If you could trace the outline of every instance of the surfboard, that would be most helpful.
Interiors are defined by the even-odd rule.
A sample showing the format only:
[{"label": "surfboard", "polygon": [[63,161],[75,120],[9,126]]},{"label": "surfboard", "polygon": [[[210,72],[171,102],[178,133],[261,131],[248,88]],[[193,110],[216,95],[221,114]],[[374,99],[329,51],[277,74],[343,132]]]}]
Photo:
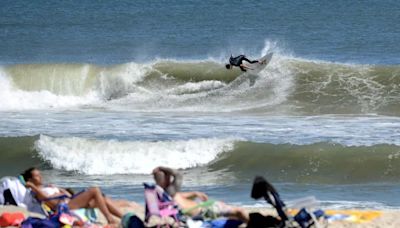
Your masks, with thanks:
[{"label": "surfboard", "polygon": [[260,72],[268,65],[272,58],[273,54],[273,52],[272,52],[265,55],[259,59],[257,60],[260,62],[251,64],[246,62],[243,62],[241,63],[250,69],[247,69],[247,73],[253,74],[257,74]]}]

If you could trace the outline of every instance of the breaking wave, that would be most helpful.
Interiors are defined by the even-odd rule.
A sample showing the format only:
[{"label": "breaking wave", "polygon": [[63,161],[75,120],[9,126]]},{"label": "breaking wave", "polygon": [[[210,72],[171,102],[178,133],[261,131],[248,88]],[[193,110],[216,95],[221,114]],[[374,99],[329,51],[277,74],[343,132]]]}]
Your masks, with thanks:
[{"label": "breaking wave", "polygon": [[331,114],[377,114],[400,115],[400,66],[354,65],[291,58],[276,54],[270,64],[256,77],[242,74],[239,70],[226,71],[222,62],[213,60],[191,61],[160,60],[147,64],[132,63],[110,66],[102,66],[86,64],[36,64],[3,66],[0,70],[0,95],[5,101],[0,104],[0,110],[18,110],[64,108],[98,107],[115,110],[122,109],[141,111],[188,111],[211,112],[230,112],[235,111],[265,113],[280,113],[300,115]]},{"label": "breaking wave", "polygon": [[210,172],[230,174],[241,180],[249,180],[256,175],[263,175],[275,182],[320,183],[347,183],[398,182],[400,175],[400,149],[399,145],[381,144],[366,146],[346,146],[338,144],[324,143],[316,143],[305,145],[256,143],[230,139],[209,139],[205,138],[173,141],[125,141],[90,139],[74,137],[54,137],[41,135],[29,137],[0,138],[2,153],[7,159],[0,161],[0,165],[4,168],[7,164],[17,172],[21,172],[27,167],[35,165],[70,172],[105,175],[120,174],[148,174],[155,166],[164,165],[184,169],[205,168]]}]

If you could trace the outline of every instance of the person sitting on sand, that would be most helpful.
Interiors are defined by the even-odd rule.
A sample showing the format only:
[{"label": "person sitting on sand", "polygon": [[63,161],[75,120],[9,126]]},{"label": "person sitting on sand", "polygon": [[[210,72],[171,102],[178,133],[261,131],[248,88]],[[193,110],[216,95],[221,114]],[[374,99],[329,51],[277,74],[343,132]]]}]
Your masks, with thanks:
[{"label": "person sitting on sand", "polygon": [[183,177],[182,175],[178,170],[166,167],[159,166],[154,169],[153,169],[152,173],[156,183],[158,185],[166,191],[169,195],[173,197],[178,191],[179,193],[181,188]]},{"label": "person sitting on sand", "polygon": [[[225,204],[224,202],[220,201],[209,200],[207,195],[205,193],[196,191],[190,192],[181,192],[180,189],[182,182],[182,176],[177,170],[169,168],[163,167],[156,167],[152,173],[157,184],[170,194],[175,202],[184,213],[192,216],[203,215],[213,217],[227,217],[237,219],[242,221],[248,223],[249,219],[249,215],[243,209]],[[171,176],[173,179],[171,182]],[[201,202],[196,201],[200,200]]]},{"label": "person sitting on sand", "polygon": [[113,215],[119,218],[122,218],[123,214],[112,201],[112,200],[104,196],[101,191],[98,187],[91,187],[80,193],[73,195],[65,189],[54,186],[47,186],[43,185],[41,172],[36,168],[28,168],[22,175],[26,183],[26,187],[31,189],[36,195],[37,199],[43,201],[47,199],[52,198],[59,196],[66,196],[68,197],[45,201],[46,205],[48,205],[52,210],[56,209],[58,204],[62,203],[66,203],[70,209],[89,208],[99,208],[106,218],[109,224],[117,224],[117,222],[114,218]]}]

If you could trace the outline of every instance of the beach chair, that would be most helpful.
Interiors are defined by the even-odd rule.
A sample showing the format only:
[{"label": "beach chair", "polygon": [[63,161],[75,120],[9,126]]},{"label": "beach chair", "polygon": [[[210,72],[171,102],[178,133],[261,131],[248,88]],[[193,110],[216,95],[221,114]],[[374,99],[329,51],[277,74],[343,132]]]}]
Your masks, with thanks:
[{"label": "beach chair", "polygon": [[72,199],[86,191],[82,190],[76,193],[73,193],[73,195],[69,196],[65,194],[53,197],[49,197],[43,200],[38,200],[41,206],[46,213],[46,217],[51,220],[55,223],[60,223],[66,225],[71,225],[80,224],[81,227],[83,224],[88,225],[97,223],[98,217],[96,209],[92,208],[82,208],[71,210],[68,205],[64,202],[59,203],[56,209],[52,210],[46,203],[48,201],[55,200],[59,200]]},{"label": "beach chair", "polygon": [[276,209],[277,213],[280,218],[280,221],[277,227],[290,228],[294,228],[301,227],[299,228],[317,227],[321,227],[318,220],[320,218],[324,215],[323,211],[319,210],[312,212],[306,207],[301,208],[297,213],[293,216],[287,213],[286,205],[281,199],[278,193],[274,187],[262,177],[258,176],[254,179],[252,190],[251,193],[251,197],[255,199],[259,199],[263,198]]},{"label": "beach chair", "polygon": [[61,195],[59,196],[46,198],[45,200],[38,200],[33,192],[25,187],[25,182],[22,176],[17,177],[4,177],[0,179],[0,205],[12,205],[24,208],[28,210],[29,212],[33,212],[41,215],[40,217],[49,219],[58,220],[62,213],[71,215],[78,220],[83,220],[88,223],[97,221],[97,215],[95,209],[83,209],[69,210],[66,205],[59,205],[65,208],[61,211],[59,208],[57,211],[53,211],[46,205],[46,201],[58,199],[73,198],[84,191],[79,192],[75,194],[71,197],[66,195]]},{"label": "beach chair", "polygon": [[165,226],[170,227],[171,217],[173,221],[173,225],[180,225],[180,222],[178,218],[179,211],[169,195],[160,187],[156,185],[152,185],[150,184],[144,183],[145,208],[145,221],[147,224],[152,216],[158,216],[161,220],[157,225],[157,227]]}]

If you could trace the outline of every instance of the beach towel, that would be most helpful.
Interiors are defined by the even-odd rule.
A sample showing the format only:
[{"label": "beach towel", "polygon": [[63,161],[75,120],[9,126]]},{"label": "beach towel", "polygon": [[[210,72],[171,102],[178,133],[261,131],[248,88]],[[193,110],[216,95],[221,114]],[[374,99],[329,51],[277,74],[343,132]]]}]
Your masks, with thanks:
[{"label": "beach towel", "polygon": [[382,211],[372,210],[325,210],[326,218],[328,222],[339,221],[344,221],[356,223],[366,223],[371,221],[381,216],[382,215]]},{"label": "beach towel", "polygon": [[179,211],[176,206],[171,197],[160,187],[156,185],[152,185],[150,184],[144,183],[145,209],[145,222],[147,223],[152,216],[156,216],[162,219],[159,223],[157,227],[165,224],[169,228],[168,218],[172,218],[175,224],[179,224],[180,222],[178,218]]},{"label": "beach towel", "polygon": [[212,201],[211,199],[206,201],[198,203],[197,205],[193,207],[188,209],[182,210],[182,213],[186,215],[190,215],[190,212],[196,209],[200,209],[200,213],[193,217],[203,220],[211,220],[216,219],[222,217],[227,217],[231,214],[232,208],[232,207],[228,205],[221,201],[213,200]]}]

